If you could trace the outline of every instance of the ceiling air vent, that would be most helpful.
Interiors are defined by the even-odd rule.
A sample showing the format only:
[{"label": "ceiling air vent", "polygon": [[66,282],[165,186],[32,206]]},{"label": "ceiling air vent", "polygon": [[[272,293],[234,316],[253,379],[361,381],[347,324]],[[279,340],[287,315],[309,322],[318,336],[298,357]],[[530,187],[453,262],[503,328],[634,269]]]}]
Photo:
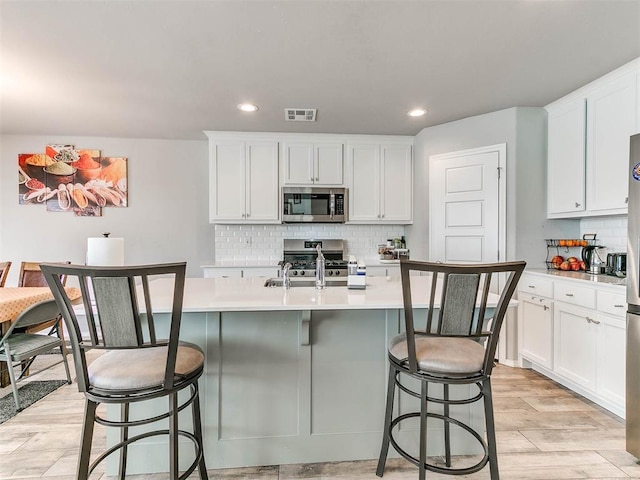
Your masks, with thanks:
[{"label": "ceiling air vent", "polygon": [[316,113],[317,109],[291,108],[285,108],[285,121],[294,121],[311,122],[316,121]]}]

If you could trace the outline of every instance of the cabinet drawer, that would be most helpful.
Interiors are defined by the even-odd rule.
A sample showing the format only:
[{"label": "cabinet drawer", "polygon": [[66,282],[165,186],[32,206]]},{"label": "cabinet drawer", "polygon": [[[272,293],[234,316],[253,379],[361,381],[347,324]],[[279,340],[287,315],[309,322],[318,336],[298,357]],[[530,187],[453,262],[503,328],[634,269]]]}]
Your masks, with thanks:
[{"label": "cabinet drawer", "polygon": [[242,278],[242,269],[234,267],[212,267],[210,268],[204,268],[204,278]]},{"label": "cabinet drawer", "polygon": [[531,276],[524,276],[520,281],[518,285],[518,290],[529,294],[551,298],[553,295],[553,281]]},{"label": "cabinet drawer", "polygon": [[573,284],[561,282],[556,282],[554,289],[554,299],[564,302],[590,309],[595,309],[596,301],[595,290],[591,288],[578,286]]},{"label": "cabinet drawer", "polygon": [[607,291],[603,291],[597,290],[597,309],[602,312],[616,316],[623,317],[625,316],[627,305],[625,295]]}]

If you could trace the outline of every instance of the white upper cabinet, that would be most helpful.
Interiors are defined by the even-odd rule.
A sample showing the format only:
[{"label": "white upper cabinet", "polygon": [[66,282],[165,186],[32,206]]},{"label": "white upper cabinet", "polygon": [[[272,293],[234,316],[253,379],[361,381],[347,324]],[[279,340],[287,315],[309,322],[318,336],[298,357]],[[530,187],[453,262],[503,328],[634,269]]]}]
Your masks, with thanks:
[{"label": "white upper cabinet", "polygon": [[210,223],[280,223],[278,212],[279,199],[278,192],[278,143],[269,141],[219,140],[210,138]]},{"label": "white upper cabinet", "polygon": [[412,143],[385,143],[381,144],[373,143],[353,143],[347,145],[347,159],[349,199],[349,223],[376,223],[381,222],[401,224],[412,223],[413,186],[413,174]]},{"label": "white upper cabinet", "polygon": [[585,209],[585,136],[586,102],[584,98],[578,98],[559,104],[552,110],[548,111],[548,157],[547,182],[548,214],[568,214],[583,213]]},{"label": "white upper cabinet", "polygon": [[548,153],[547,212],[549,218],[578,217],[593,215],[627,214],[629,137],[638,132],[640,109],[638,92],[640,76],[640,62],[636,60],[547,106],[548,116]]},{"label": "white upper cabinet", "polygon": [[343,143],[329,143],[297,142],[295,143],[284,143],[283,148],[283,185],[343,185]]},{"label": "white upper cabinet", "polygon": [[586,155],[587,173],[587,208],[594,212],[606,211],[626,213],[628,198],[628,173],[630,144],[629,137],[637,132],[636,118],[637,112],[637,72],[631,72],[594,90],[588,98],[587,123],[587,151]]}]

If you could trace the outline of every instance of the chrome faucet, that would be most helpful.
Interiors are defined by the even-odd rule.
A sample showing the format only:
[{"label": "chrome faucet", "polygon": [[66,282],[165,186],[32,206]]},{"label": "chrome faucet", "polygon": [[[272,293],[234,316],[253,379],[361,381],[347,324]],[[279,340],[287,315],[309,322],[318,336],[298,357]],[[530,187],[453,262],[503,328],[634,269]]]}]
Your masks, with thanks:
[{"label": "chrome faucet", "polygon": [[289,289],[291,285],[291,280],[289,276],[289,271],[292,266],[292,264],[288,262],[284,264],[282,274],[282,285],[284,289]]},{"label": "chrome faucet", "polygon": [[316,247],[316,249],[318,254],[315,267],[316,276],[315,279],[315,283],[316,289],[324,289],[326,284],[325,275],[325,259],[323,253],[322,254],[320,243]]}]

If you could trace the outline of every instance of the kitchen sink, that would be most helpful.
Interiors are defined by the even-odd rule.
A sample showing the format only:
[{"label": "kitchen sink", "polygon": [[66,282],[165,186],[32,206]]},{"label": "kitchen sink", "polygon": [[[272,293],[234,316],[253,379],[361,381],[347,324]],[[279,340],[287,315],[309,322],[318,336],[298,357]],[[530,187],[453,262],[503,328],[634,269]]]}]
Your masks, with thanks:
[{"label": "kitchen sink", "polygon": [[[315,287],[315,279],[296,279],[292,278],[290,284],[291,288],[298,287]],[[347,278],[326,278],[326,287],[339,286],[347,286]],[[282,287],[282,277],[275,277],[273,278],[268,278],[265,282],[264,287]]]}]

